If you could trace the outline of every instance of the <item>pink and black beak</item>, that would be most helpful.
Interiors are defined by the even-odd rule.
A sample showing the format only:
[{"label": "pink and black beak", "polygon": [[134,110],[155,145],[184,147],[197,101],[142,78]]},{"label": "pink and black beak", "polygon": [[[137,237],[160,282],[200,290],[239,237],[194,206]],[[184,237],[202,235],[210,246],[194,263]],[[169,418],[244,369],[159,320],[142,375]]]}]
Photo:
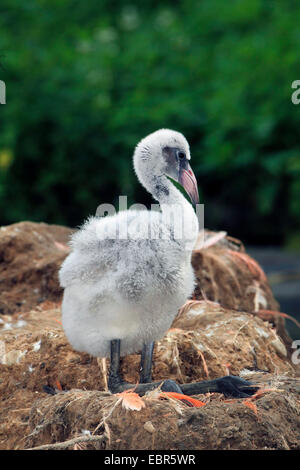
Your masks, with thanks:
[{"label": "pink and black beak", "polygon": [[196,178],[190,165],[187,159],[183,159],[179,161],[179,177],[178,181],[183,187],[185,189],[191,200],[193,205],[199,204],[199,196],[197,182]]}]

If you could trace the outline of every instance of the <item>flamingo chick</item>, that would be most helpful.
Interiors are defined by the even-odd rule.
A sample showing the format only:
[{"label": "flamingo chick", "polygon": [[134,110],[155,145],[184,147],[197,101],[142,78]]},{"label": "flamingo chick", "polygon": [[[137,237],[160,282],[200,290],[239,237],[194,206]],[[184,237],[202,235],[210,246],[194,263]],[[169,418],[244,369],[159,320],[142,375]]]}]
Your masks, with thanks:
[{"label": "flamingo chick", "polygon": [[[158,385],[151,382],[152,355],[154,342],[162,337],[171,325],[179,309],[192,294],[195,286],[195,278],[191,262],[192,251],[197,239],[199,229],[197,217],[192,205],[173,183],[177,182],[185,189],[194,205],[199,199],[196,179],[190,165],[191,156],[188,142],[181,133],[166,129],[161,129],[149,135],[137,144],[133,157],[134,169],[140,182],[159,203],[160,210],[129,210],[105,217],[90,217],[78,232],[73,235],[71,241],[72,251],[63,263],[59,273],[60,284],[64,289],[62,308],[62,321],[65,334],[75,350],[86,352],[97,357],[111,357],[108,385],[112,392],[117,392],[133,386],[123,381],[119,374],[120,356],[141,352],[140,383],[136,391],[142,394]],[[224,380],[199,382],[197,391],[223,391]],[[196,389],[186,388],[192,384],[178,386],[174,381],[164,381],[162,390],[195,394]],[[225,377],[225,389],[233,386],[234,392],[243,393],[239,388],[250,385],[238,377]]]}]

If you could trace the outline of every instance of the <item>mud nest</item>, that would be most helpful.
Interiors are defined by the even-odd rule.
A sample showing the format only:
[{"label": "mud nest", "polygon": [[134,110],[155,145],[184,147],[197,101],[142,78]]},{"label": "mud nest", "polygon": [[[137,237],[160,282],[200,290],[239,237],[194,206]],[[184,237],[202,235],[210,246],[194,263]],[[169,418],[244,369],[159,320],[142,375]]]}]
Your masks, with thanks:
[{"label": "mud nest", "polygon": [[[273,296],[267,278],[258,264],[247,255],[241,242],[221,233],[206,231],[193,252],[192,262],[197,278],[197,284],[193,297],[182,308],[164,337],[155,344],[153,380],[172,379],[184,383],[216,378],[228,374],[239,375],[257,384],[261,389],[253,399],[228,400],[220,394],[212,393],[196,397],[206,405],[199,408],[191,407],[187,402],[161,395],[159,389],[143,397],[110,394],[107,390],[107,372],[110,362],[73,351],[62,330],[60,303],[62,293],[58,285],[57,272],[61,263],[69,251],[67,243],[72,230],[66,228],[26,222],[3,228],[0,232],[1,281],[0,352],[0,396],[1,400],[0,423],[0,449],[48,448],[69,449],[292,449],[300,448],[299,371],[291,360],[291,342],[284,327],[284,316]],[[132,355],[123,359],[121,366],[124,378],[134,384],[138,382],[139,355]],[[45,393],[45,386],[55,390],[53,397]]]}]

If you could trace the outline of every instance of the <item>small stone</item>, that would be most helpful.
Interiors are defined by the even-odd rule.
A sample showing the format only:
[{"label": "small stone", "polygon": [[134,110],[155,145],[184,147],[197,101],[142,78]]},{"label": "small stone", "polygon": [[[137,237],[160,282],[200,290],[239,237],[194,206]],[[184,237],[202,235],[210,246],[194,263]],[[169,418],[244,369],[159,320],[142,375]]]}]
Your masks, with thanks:
[{"label": "small stone", "polygon": [[155,429],[151,421],[147,421],[144,425],[144,429],[150,433],[151,433],[151,434],[155,432]]},{"label": "small stone", "polygon": [[285,346],[279,338],[275,338],[271,343],[271,344],[274,348],[278,354],[284,357],[287,357],[287,351]]}]

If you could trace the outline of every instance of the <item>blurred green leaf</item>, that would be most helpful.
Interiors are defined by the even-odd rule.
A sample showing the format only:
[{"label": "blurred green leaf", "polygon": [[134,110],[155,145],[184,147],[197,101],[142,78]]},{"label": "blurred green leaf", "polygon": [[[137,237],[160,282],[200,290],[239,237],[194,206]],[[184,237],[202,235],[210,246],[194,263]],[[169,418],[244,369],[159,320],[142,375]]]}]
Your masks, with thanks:
[{"label": "blurred green leaf", "polygon": [[[179,3],[152,0],[124,2],[61,0],[30,0],[22,4],[17,0],[2,0],[0,8],[0,52],[5,54],[1,60],[0,79],[5,81],[7,88],[7,104],[0,107],[0,135],[1,149],[9,149],[14,158],[0,157],[0,223],[6,224],[23,219],[39,220],[77,226],[103,202],[114,202],[119,194],[127,194],[130,200],[150,204],[151,198],[139,185],[132,170],[132,153],[137,142],[148,133],[162,127],[169,127],[183,132],[189,140],[192,152],[192,164],[199,182],[202,200],[206,204],[205,219],[207,227],[227,230],[249,242],[268,242],[281,243],[300,227],[299,173],[300,169],[300,108],[291,103],[291,83],[300,77],[299,55],[300,45],[299,21],[300,4],[294,1],[236,0],[225,2],[221,0],[183,1]],[[278,224],[278,213],[282,214],[283,220]]]}]

